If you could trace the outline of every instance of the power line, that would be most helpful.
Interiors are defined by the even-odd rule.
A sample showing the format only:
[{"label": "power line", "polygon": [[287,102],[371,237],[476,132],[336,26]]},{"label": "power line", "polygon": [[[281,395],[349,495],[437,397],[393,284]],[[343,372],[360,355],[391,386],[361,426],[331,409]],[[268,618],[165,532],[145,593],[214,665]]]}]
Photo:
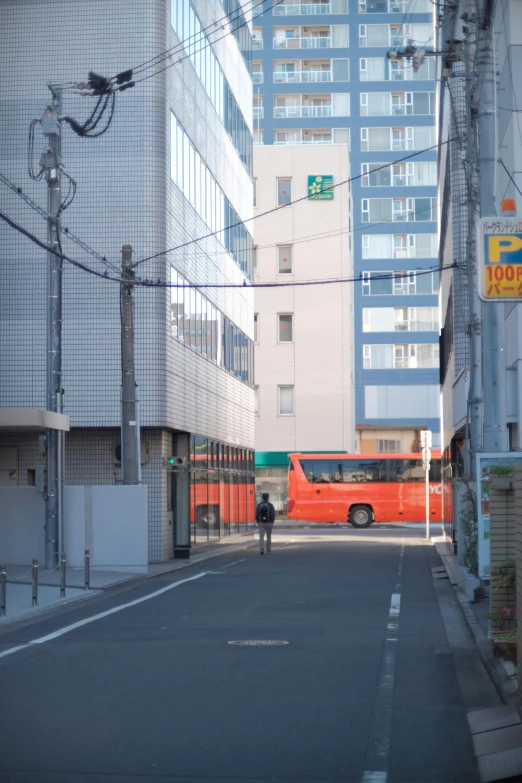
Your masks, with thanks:
[{"label": "power line", "polygon": [[[140,83],[161,73],[171,67],[180,63],[184,60],[190,58],[228,36],[234,33],[243,27],[247,26],[250,23],[246,20],[235,26],[231,25],[231,29],[221,36],[211,41],[207,38],[204,44],[198,49],[194,49],[175,61],[156,71],[141,78],[136,80],[136,84]],[[278,5],[282,4],[283,0],[276,0],[278,1],[264,8],[258,16],[264,15]],[[163,59],[159,59],[154,65],[160,65],[173,55],[168,54]],[[185,44],[191,37],[179,43],[185,49]],[[189,47],[196,47],[201,41],[196,42],[198,43],[189,44]],[[158,54],[157,59],[163,56]]]},{"label": "power line", "polygon": [[[187,247],[195,243],[220,234],[233,228],[243,225],[252,221],[276,212],[304,201],[308,201],[308,194],[287,204],[281,205],[254,216],[219,229],[181,244],[173,248],[158,252],[136,262],[135,266],[171,252]],[[407,161],[426,152],[436,150],[446,144],[451,143],[455,139],[449,139],[424,149],[413,152],[409,155],[391,162],[384,163],[383,165],[373,170],[375,172],[396,164]],[[331,186],[331,190],[336,188],[356,181],[362,178],[366,174],[361,173]]]},{"label": "power line", "polygon": [[[55,224],[59,230],[68,238],[75,243],[85,251],[106,266],[112,268],[114,271],[119,272],[119,268],[111,264],[106,257],[101,255],[74,234],[65,226],[59,220],[54,220]],[[41,207],[20,188],[13,183],[0,171],[0,181],[21,198],[46,221],[50,218],[47,211]],[[69,206],[76,191],[76,182],[64,172],[63,172],[74,185],[74,192],[72,198],[61,210],[62,212]],[[69,197],[69,193],[66,198],[66,202]]]},{"label": "power line", "polygon": [[[506,47],[506,58],[508,62],[509,68],[510,79],[512,90],[513,99],[515,106],[515,111],[517,115],[517,124],[521,146],[522,146],[522,132],[520,124],[520,119],[518,115],[518,108],[515,88],[513,78],[513,72],[511,60],[510,48],[509,43]],[[506,12],[506,8],[508,0],[507,0],[505,5],[502,0],[500,0],[502,8],[503,23],[506,39],[506,44],[509,40],[505,16]]]},{"label": "power line", "polygon": [[[168,58],[183,50],[188,41],[205,34],[215,28],[221,25],[222,22],[231,23],[239,18],[241,14],[245,13],[245,9],[237,8],[237,18],[232,19],[233,14],[230,15],[226,14],[222,17],[206,27],[182,40],[177,44],[152,58],[132,68],[133,74],[139,73],[150,68],[160,64]],[[256,2],[246,13],[253,13],[254,9],[263,5],[263,0]],[[255,0],[249,0],[248,5]],[[198,41],[193,44],[196,45],[201,42]],[[116,78],[112,77],[111,81]],[[279,5],[278,1],[275,5]]]},{"label": "power line", "polygon": [[[344,235],[352,235],[360,231],[368,230],[373,227],[385,224],[396,225],[398,231],[393,233],[406,233],[399,230],[403,223],[393,219],[355,224],[351,227],[327,232],[319,232],[301,237],[276,242],[265,245],[255,246],[256,250],[280,246],[287,244],[294,245],[306,241],[318,241],[323,239],[334,238]],[[106,257],[99,254],[88,245],[69,231],[69,229],[56,220],[56,224],[63,234],[107,267],[119,274],[121,269],[108,261]],[[0,180],[19,196],[40,215],[47,220],[48,216],[45,210],[43,209],[18,187],[11,182],[0,171]],[[225,249],[216,253],[203,251],[198,257],[204,257],[212,255],[230,255],[228,250]],[[423,210],[418,210],[415,214],[422,214],[427,211],[431,211],[431,206]],[[175,248],[164,252],[174,252]],[[386,166],[393,166],[392,162]],[[249,252],[245,250],[237,252]],[[192,257],[197,257],[197,253]]]},{"label": "power line", "polygon": [[63,253],[56,250],[39,239],[30,232],[18,224],[1,211],[0,214],[0,218],[14,229],[25,236],[42,249],[53,254],[54,255],[67,261],[77,268],[101,278],[121,282],[115,278],[109,277],[107,273],[102,273],[75,260],[69,257]]},{"label": "power line", "polygon": [[507,168],[503,160],[499,158],[499,161],[503,167],[512,183],[520,195],[522,196],[522,192],[514,179],[512,175]]},{"label": "power line", "polygon": [[[245,281],[240,284],[227,283],[223,284],[181,284],[135,278],[132,284],[143,288],[184,289],[192,288],[201,289],[242,289],[249,290],[257,288],[278,288],[285,287],[289,288],[361,282],[363,279],[362,275],[348,278],[331,278],[315,280],[260,283],[252,283]],[[0,211],[0,218],[12,228],[16,230],[42,249],[68,262],[75,267],[85,272],[107,281],[120,283],[124,282],[123,278],[111,276],[107,272],[102,273],[52,248],[36,237],[5,214]],[[375,271],[380,279],[395,279],[402,276],[406,277],[412,273],[419,276],[456,268],[456,264],[405,270],[403,275],[398,275],[397,272]]]}]

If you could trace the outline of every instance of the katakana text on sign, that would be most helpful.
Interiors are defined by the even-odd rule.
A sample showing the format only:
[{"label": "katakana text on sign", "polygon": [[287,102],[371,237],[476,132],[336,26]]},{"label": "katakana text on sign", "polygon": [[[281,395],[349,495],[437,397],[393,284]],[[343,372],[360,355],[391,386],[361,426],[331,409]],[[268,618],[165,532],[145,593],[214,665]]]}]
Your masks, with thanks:
[{"label": "katakana text on sign", "polygon": [[477,243],[479,290],[479,297],[484,301],[522,301],[522,220],[509,219],[483,218],[478,221],[477,228]]}]

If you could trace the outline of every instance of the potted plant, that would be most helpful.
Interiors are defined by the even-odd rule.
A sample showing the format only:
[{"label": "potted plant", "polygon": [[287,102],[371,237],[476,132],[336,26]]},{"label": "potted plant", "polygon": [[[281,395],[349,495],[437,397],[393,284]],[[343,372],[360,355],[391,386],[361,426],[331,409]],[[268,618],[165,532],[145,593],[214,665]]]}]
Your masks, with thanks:
[{"label": "potted plant", "polygon": [[490,614],[490,638],[492,645],[494,654],[507,660],[515,661],[517,656],[517,647],[516,608],[503,608],[502,610]]},{"label": "potted plant", "polygon": [[512,558],[495,565],[491,570],[491,585],[496,590],[503,588],[508,589],[515,589],[516,585],[516,562]]},{"label": "potted plant", "polygon": [[514,489],[514,470],[513,466],[504,466],[499,465],[491,467],[489,472],[491,484],[491,488],[495,490],[506,491]]}]

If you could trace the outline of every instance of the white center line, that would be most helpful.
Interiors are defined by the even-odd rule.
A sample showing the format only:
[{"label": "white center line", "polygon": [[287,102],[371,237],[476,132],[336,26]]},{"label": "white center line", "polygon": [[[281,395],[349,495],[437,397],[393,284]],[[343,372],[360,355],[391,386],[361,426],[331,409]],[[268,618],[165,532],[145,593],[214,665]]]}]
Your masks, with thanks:
[{"label": "white center line", "polygon": [[391,743],[391,735],[397,654],[397,648],[401,602],[401,589],[404,549],[404,541],[400,551],[394,587],[391,597],[381,666],[372,722],[370,729],[365,764],[366,770],[363,775],[361,783],[387,783],[388,774],[387,770]]},{"label": "white center line", "polygon": [[401,594],[396,593],[391,595],[391,600],[389,614],[390,617],[398,617],[400,613]]},{"label": "white center line", "polygon": [[223,566],[221,570],[224,570],[240,563],[245,562],[247,559],[251,559],[247,557],[231,563],[227,565]]},{"label": "white center line", "polygon": [[386,783],[387,779],[387,771],[366,771],[362,779],[362,783]]},{"label": "white center line", "polygon": [[11,648],[0,653],[0,658],[12,654],[17,651],[25,649],[33,645],[46,643],[86,625],[114,614],[154,598],[186,583],[194,581],[205,576],[208,572],[203,572],[193,576],[173,583],[154,592],[142,597],[97,614],[85,619],[78,621],[42,637],[32,640],[27,644]]}]

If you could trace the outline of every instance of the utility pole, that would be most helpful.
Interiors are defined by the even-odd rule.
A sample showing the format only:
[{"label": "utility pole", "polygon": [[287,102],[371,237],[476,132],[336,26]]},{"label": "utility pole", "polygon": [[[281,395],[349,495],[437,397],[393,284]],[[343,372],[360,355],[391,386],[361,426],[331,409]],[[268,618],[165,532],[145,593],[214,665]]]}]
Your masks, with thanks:
[{"label": "utility pole", "polygon": [[132,262],[132,247],[125,244],[122,248],[122,281],[120,285],[121,319],[121,356],[122,378],[122,405],[121,450],[122,480],[124,484],[139,484],[138,424],[137,417],[135,370],[134,359],[133,291],[134,269]]},{"label": "utility pole", "polygon": [[[62,392],[62,275],[63,259],[49,250],[47,269],[47,358],[46,369],[47,411],[59,412]],[[47,238],[49,248],[60,252],[60,240],[57,220],[61,204],[61,94],[58,90],[49,85],[52,95],[52,104],[48,106],[41,119],[42,132],[48,138],[48,150],[41,156],[40,164],[44,170],[48,185],[48,217]],[[60,445],[57,431],[49,429],[47,433],[46,454],[46,500],[45,549],[46,569],[54,569],[58,563],[58,545],[61,526],[63,479],[60,475]]]},{"label": "utility pole", "polygon": [[472,121],[472,104],[473,82],[475,78],[474,67],[476,51],[471,39],[476,38],[477,24],[473,25],[474,11],[473,0],[467,0],[466,7],[468,31],[466,35],[464,55],[466,131],[466,178],[468,190],[467,205],[466,249],[466,272],[468,276],[469,307],[470,373],[468,400],[469,445],[465,475],[474,478],[476,466],[476,454],[482,447],[483,382],[482,375],[482,313],[481,302],[478,296],[478,271],[476,253],[475,226],[475,205],[472,193],[475,175],[474,135]]},{"label": "utility pole", "polygon": [[[484,452],[497,452],[508,451],[507,413],[507,386],[504,343],[504,303],[482,303],[483,341]],[[479,137],[480,213],[480,217],[493,217],[497,215],[495,200],[496,134],[495,75],[493,51],[493,2],[486,0],[480,27],[478,31],[477,54],[478,81],[480,86],[478,123]]]}]

